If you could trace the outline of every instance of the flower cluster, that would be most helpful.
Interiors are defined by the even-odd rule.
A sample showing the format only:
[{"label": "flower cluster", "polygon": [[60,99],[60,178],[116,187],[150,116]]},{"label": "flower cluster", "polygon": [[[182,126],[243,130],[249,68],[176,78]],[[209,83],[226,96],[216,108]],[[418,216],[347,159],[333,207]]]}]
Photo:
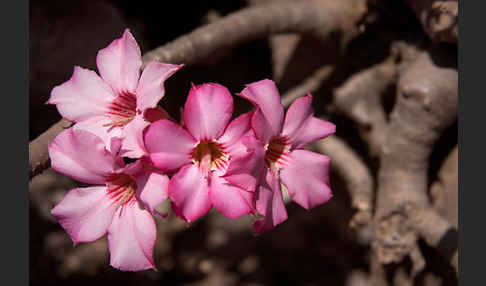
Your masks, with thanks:
[{"label": "flower cluster", "polygon": [[[233,219],[250,213],[258,218],[254,224],[255,233],[264,233],[287,219],[281,188],[286,187],[292,200],[307,210],[330,199],[329,176],[330,158],[301,148],[306,145],[334,133],[335,127],[332,123],[313,117],[312,95],[296,99],[285,114],[276,85],[272,80],[264,80],[250,84],[238,95],[248,100],[255,106],[255,110],[233,118],[233,96],[224,86],[214,83],[192,86],[183,110],[182,125],[173,120],[157,103],[165,96],[164,81],[183,67],[154,61],[148,64],[140,75],[142,63],[139,46],[127,28],[122,36],[97,54],[98,75],[93,71],[76,67],[70,80],[54,88],[48,103],[55,104],[63,117],[73,122],[73,126],[59,134],[48,147],[52,168],[76,180],[93,186],[70,190],[51,213],[71,237],[74,243],[94,241],[107,234],[110,252],[110,265],[121,270],[132,271],[154,268],[153,250],[156,239],[156,226],[153,215],[167,216],[156,210],[156,206],[169,198],[174,214],[189,223],[205,215],[213,206],[223,215]],[[131,163],[126,164],[124,158],[131,158]]]}]

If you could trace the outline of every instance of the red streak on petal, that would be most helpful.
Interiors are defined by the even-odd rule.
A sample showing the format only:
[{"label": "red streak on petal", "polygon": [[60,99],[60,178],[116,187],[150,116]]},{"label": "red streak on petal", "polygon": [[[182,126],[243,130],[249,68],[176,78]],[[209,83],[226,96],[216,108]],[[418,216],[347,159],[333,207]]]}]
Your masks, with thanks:
[{"label": "red streak on petal", "polygon": [[123,174],[115,174],[107,180],[108,191],[108,195],[112,200],[112,204],[118,204],[118,207],[123,205],[135,199],[136,187],[136,183],[130,176]]},{"label": "red streak on petal", "polygon": [[279,137],[272,138],[267,146],[265,157],[265,165],[269,168],[273,169],[282,167],[290,164],[291,158],[289,152],[290,146],[287,139],[279,136]]},{"label": "red streak on petal", "polygon": [[104,126],[116,126],[120,127],[125,125],[131,121],[135,117],[136,113],[136,104],[137,102],[136,97],[134,94],[125,91],[117,95],[114,101],[111,102],[108,108],[107,115],[111,116],[112,122],[110,123],[102,125]]}]

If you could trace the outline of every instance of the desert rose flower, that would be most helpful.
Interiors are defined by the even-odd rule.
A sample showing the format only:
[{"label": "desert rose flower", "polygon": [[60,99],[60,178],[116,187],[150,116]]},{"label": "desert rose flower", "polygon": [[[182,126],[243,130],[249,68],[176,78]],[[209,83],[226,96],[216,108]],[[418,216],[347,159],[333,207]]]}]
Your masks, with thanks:
[{"label": "desert rose flower", "polygon": [[[229,123],[233,112],[233,98],[226,88],[218,84],[209,83],[197,86],[193,86],[188,95],[183,114],[183,119],[187,129],[168,120],[161,120],[153,123],[146,129],[144,139],[149,156],[154,165],[164,171],[169,172],[177,171],[169,183],[169,196],[172,202],[174,210],[178,216],[189,222],[193,221],[207,213],[213,205],[224,215],[230,218],[236,218],[248,213],[254,211],[254,191],[256,187],[255,172],[259,170],[254,167],[263,157],[263,152],[258,153],[258,143],[249,126],[250,113],[241,115]],[[231,177],[239,186],[230,183],[226,179]]]},{"label": "desert rose flower", "polygon": [[110,253],[110,264],[115,268],[126,271],[137,271],[151,268],[155,269],[153,258],[153,251],[156,238],[156,226],[152,213],[156,213],[155,207],[167,198],[167,190],[169,179],[165,174],[139,159],[134,163],[125,165],[122,158],[117,155],[120,145],[120,139],[112,140],[111,151],[108,151],[103,140],[97,136],[87,131],[70,128],[59,134],[49,146],[49,153],[52,168],[78,181],[94,185],[84,188],[78,188],[70,190],[61,202],[52,209],[51,213],[71,237],[74,243],[95,241],[107,233]]},{"label": "desert rose flower", "polygon": [[95,134],[102,138],[109,148],[111,138],[116,137],[122,138],[122,155],[133,158],[141,157],[145,152],[142,140],[143,129],[152,121],[166,117],[166,112],[156,106],[165,93],[164,81],[183,66],[151,61],[139,76],[142,63],[141,50],[130,32],[127,28],[122,37],[113,41],[109,46],[99,51],[96,60],[100,77],[93,71],[76,66],[70,80],[54,88],[47,103],[56,105],[58,110],[63,117],[70,121],[75,122],[74,128],[86,130]]},{"label": "desert rose flower", "polygon": [[247,85],[239,95],[251,101],[257,108],[251,119],[251,126],[262,147],[265,151],[264,164],[265,168],[261,178],[261,183],[258,191],[256,205],[257,211],[265,217],[255,222],[254,229],[256,233],[261,233],[269,230],[287,219],[287,214],[283,200],[281,189],[281,183],[286,187],[292,200],[306,209],[312,208],[329,200],[332,195],[329,186],[329,177],[330,157],[302,149],[302,147],[319,139],[326,137],[335,132],[335,124],[313,117],[312,100],[312,95],[296,99],[289,108],[284,119],[284,111],[277,88],[274,82],[270,80],[264,80]]}]

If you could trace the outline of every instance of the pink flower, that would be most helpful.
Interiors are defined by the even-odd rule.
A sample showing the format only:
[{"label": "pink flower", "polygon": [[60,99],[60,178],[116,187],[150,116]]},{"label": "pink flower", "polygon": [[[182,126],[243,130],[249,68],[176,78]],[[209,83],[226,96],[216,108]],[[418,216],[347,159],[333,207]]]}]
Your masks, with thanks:
[{"label": "pink flower", "polygon": [[[258,154],[257,141],[251,133],[249,124],[250,114],[243,114],[229,123],[233,112],[233,98],[226,88],[217,84],[209,83],[197,86],[193,86],[189,93],[185,106],[183,117],[186,129],[168,120],[161,120],[153,123],[145,131],[144,141],[151,160],[155,166],[167,172],[178,171],[172,178],[169,184],[169,196],[173,204],[173,208],[177,215],[189,222],[193,221],[207,213],[213,205],[224,215],[230,218],[236,218],[253,211],[253,198],[256,185],[254,166],[263,158],[263,151]],[[245,187],[244,189],[228,182],[226,178],[232,178]]]},{"label": "pink flower", "polygon": [[64,198],[51,212],[56,219],[71,237],[74,243],[95,241],[108,233],[108,237],[110,253],[110,263],[113,267],[126,271],[137,271],[151,268],[155,269],[153,258],[153,251],[156,238],[156,225],[152,215],[156,206],[167,198],[167,191],[169,179],[165,174],[140,160],[128,165],[124,164],[123,159],[117,155],[120,145],[120,140],[116,139],[112,140],[111,152],[106,149],[103,140],[97,136],[87,131],[70,128],[59,134],[49,146],[49,153],[52,168],[57,171],[73,178],[78,181],[94,185],[89,187],[70,190]]},{"label": "pink flower", "polygon": [[54,88],[47,103],[56,105],[61,115],[68,120],[75,122],[74,128],[90,131],[103,139],[108,147],[112,137],[122,137],[122,155],[133,158],[141,157],[145,152],[142,140],[143,129],[152,121],[166,117],[166,112],[156,106],[165,93],[163,82],[183,66],[181,65],[174,65],[151,61],[140,76],[140,70],[142,63],[140,48],[128,29],[126,29],[122,37],[113,41],[109,46],[99,51],[97,57],[97,64],[100,76],[93,71],[76,66],[70,80]]},{"label": "pink flower", "polygon": [[281,182],[286,187],[292,200],[306,209],[312,208],[329,200],[332,195],[329,186],[329,177],[330,157],[302,149],[302,147],[316,140],[324,138],[335,132],[335,125],[331,123],[317,118],[313,116],[312,101],[312,95],[296,99],[289,108],[284,119],[284,111],[277,88],[274,82],[270,80],[264,80],[247,85],[240,95],[252,102],[257,108],[251,119],[251,126],[265,151],[264,163],[265,167],[258,192],[256,206],[258,212],[262,214],[265,218],[256,221],[254,225],[255,232],[260,233],[267,231],[286,220],[287,215],[281,192]]}]

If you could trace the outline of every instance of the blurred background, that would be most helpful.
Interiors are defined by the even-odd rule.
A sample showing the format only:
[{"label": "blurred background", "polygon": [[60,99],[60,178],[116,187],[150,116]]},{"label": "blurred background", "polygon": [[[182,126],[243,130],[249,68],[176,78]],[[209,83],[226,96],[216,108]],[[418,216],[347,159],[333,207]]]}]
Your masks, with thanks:
[{"label": "blurred background", "polygon": [[[232,221],[214,211],[188,226],[171,213],[167,219],[157,219],[158,235],[155,251],[155,260],[158,270],[127,273],[110,268],[107,238],[74,247],[69,237],[50,215],[50,210],[78,183],[49,169],[30,181],[30,285],[105,285],[110,282],[119,285],[347,285],[375,285],[369,280],[371,230],[367,228],[357,230],[350,227],[350,222],[356,211],[352,208],[348,185],[342,175],[333,168],[330,183],[335,196],[329,202],[308,212],[294,203],[287,204],[289,219],[272,231],[260,236],[253,235],[251,215]],[[389,58],[397,41],[428,47],[431,43],[413,9],[404,1],[367,1],[368,16],[358,26],[358,33],[342,47],[342,42],[332,41],[325,45],[306,35],[297,40],[290,35],[259,39],[229,48],[198,64],[185,67],[166,82],[166,96],[160,104],[176,119],[192,83],[217,82],[226,86],[234,94],[240,92],[245,84],[271,77],[278,82],[280,93],[284,94],[322,67],[328,67],[323,83],[312,87],[315,112],[338,125],[336,135],[352,147],[374,174],[379,166],[360,137],[357,125],[345,115],[327,110],[335,91],[352,75]],[[230,13],[264,1],[113,1],[108,0],[48,1],[30,0],[30,71],[29,136],[33,140],[61,118],[54,106],[45,105],[51,90],[71,77],[74,65],[96,70],[96,53],[129,28],[139,44],[143,54],[201,26],[213,22]],[[389,278],[390,285],[457,285],[456,273],[434,249],[419,241],[420,249],[425,258],[426,266],[413,281],[397,282],[397,278]],[[430,185],[437,177],[441,164],[457,143],[457,121],[442,134],[430,158],[429,177]],[[395,101],[395,84],[384,91],[382,103],[388,115]],[[235,116],[251,109],[249,104],[235,97]],[[457,44],[444,44],[440,47],[454,57]],[[286,56],[286,65],[280,64]]]}]

